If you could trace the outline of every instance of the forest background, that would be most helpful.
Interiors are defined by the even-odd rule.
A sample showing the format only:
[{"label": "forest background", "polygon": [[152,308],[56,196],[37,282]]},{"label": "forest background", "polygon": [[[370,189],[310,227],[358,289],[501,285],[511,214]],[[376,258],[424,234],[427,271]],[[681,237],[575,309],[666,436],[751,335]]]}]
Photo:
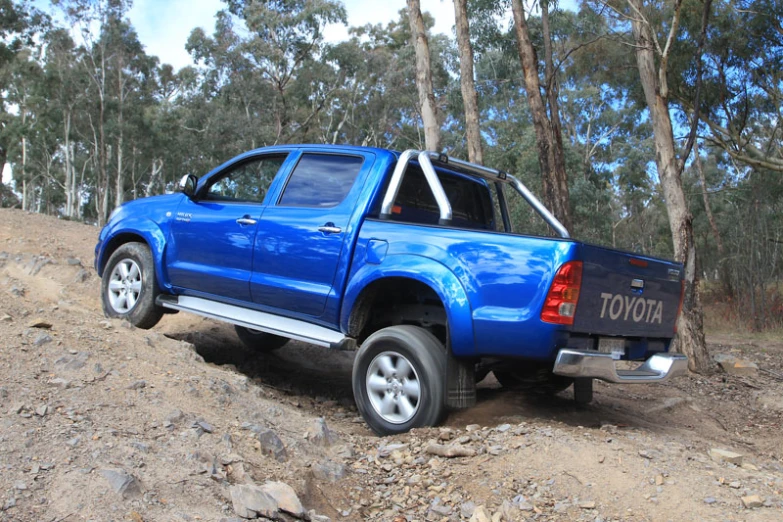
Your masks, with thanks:
[{"label": "forest background", "polygon": [[[686,221],[692,224],[696,290],[707,304],[712,326],[751,331],[779,331],[783,326],[783,6],[782,0],[586,0],[570,11],[546,0],[455,0],[464,9],[470,56],[455,33],[450,35],[432,33],[434,20],[426,11],[421,18],[432,85],[429,98],[438,127],[438,149],[463,159],[479,153],[482,162],[516,175],[550,204],[547,172],[528,86],[538,82],[547,124],[557,123],[565,185],[565,211],[573,237],[644,254],[678,258],[670,222],[673,201],[661,172],[659,123],[651,115],[650,104],[662,99],[671,123]],[[124,201],[173,191],[184,174],[202,175],[233,156],[253,148],[281,143],[336,143],[406,149],[425,149],[426,101],[417,89],[417,39],[415,19],[407,8],[386,23],[349,28],[347,40],[326,41],[325,28],[348,22],[345,7],[339,0],[226,0],[211,29],[194,28],[185,45],[193,64],[177,69],[148,55],[128,17],[130,0],[52,0],[51,4],[0,0],[0,169],[10,166],[11,183],[0,185],[0,204],[100,225]],[[515,229],[535,233],[546,232],[519,201],[513,205]],[[466,61],[470,61],[479,133],[472,135],[464,81]],[[533,57],[526,68],[519,24],[524,25]],[[645,49],[656,70],[645,82],[642,64]]]}]

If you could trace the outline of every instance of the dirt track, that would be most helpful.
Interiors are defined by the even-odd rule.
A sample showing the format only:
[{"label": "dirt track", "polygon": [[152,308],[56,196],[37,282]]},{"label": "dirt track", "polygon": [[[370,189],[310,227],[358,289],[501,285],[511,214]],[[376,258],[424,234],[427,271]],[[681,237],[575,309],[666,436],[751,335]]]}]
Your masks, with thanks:
[{"label": "dirt track", "polygon": [[[596,402],[584,409],[573,405],[569,390],[551,398],[525,396],[502,390],[490,375],[481,385],[477,407],[451,415],[443,429],[427,429],[391,439],[375,438],[357,418],[350,391],[351,353],[330,352],[293,341],[271,356],[244,350],[230,326],[183,314],[168,316],[153,330],[144,331],[102,318],[98,293],[99,281],[91,267],[97,228],[18,211],[0,211],[0,520],[40,521],[119,520],[216,520],[235,517],[228,491],[231,485],[280,480],[293,486],[306,508],[335,520],[468,520],[485,512],[499,520],[783,520],[783,435],[779,432],[783,410],[783,341],[739,341],[742,336],[708,336],[713,353],[730,353],[756,362],[762,371],[746,376],[683,377],[666,385],[614,386],[596,384]],[[426,453],[429,440],[473,449],[475,456],[446,459]],[[287,456],[281,461],[266,453],[258,437],[259,429],[271,429],[283,442]],[[137,488],[122,495],[113,489],[106,470],[134,476]],[[715,461],[707,454],[712,447],[731,450],[744,456],[741,466]],[[340,439],[328,445],[319,439],[319,416]],[[758,496],[761,507],[745,508],[740,497]]]}]

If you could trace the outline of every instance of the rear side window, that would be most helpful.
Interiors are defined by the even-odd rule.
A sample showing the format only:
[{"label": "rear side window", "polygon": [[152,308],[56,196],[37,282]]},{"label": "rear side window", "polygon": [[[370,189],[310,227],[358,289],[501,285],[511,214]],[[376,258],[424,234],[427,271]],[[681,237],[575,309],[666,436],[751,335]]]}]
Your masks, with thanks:
[{"label": "rear side window", "polygon": [[317,207],[324,208],[337,206],[343,201],[351,189],[361,169],[364,160],[362,157],[321,154],[304,154],[291,175],[278,204],[282,206],[307,207]]},{"label": "rear side window", "polygon": [[[490,190],[482,183],[460,176],[438,172],[438,177],[452,207],[452,221],[455,226],[461,227],[494,230],[494,219]],[[437,224],[439,220],[439,207],[421,169],[412,165],[408,168],[397,196],[392,214],[402,221],[430,224]]]}]

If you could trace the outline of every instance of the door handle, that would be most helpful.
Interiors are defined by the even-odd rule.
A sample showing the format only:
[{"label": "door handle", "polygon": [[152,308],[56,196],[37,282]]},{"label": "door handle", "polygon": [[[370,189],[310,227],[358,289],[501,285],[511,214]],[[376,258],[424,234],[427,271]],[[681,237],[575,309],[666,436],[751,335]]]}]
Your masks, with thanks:
[{"label": "door handle", "polygon": [[319,231],[325,234],[334,234],[341,233],[341,228],[336,226],[331,222],[329,222],[324,225],[318,228]]},{"label": "door handle", "polygon": [[237,223],[241,225],[253,225],[257,223],[258,222],[254,219],[253,219],[248,216],[244,216],[244,217],[237,219],[236,222]]}]

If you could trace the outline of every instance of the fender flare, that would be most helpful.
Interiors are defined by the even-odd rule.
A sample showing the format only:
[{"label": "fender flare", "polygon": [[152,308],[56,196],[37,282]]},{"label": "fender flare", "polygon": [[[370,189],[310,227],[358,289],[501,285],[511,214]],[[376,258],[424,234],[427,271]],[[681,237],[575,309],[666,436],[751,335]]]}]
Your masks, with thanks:
[{"label": "fender flare", "polygon": [[101,250],[98,254],[96,266],[101,277],[110,256],[120,245],[129,241],[121,241],[118,245],[117,240],[123,236],[136,236],[142,238],[150,249],[153,257],[158,287],[163,290],[170,290],[171,286],[165,276],[165,266],[163,261],[165,249],[167,244],[165,235],[157,223],[147,218],[138,217],[123,219],[120,227],[110,230],[102,244]]},{"label": "fender flare", "polygon": [[444,265],[430,258],[411,254],[388,255],[380,265],[366,264],[353,275],[346,286],[340,317],[340,325],[343,332],[348,332],[350,318],[358,299],[364,290],[373,282],[390,277],[401,277],[415,280],[428,286],[438,295],[444,305],[447,316],[451,350],[454,355],[460,357],[475,356],[472,314],[469,300],[464,287],[455,274]]}]

